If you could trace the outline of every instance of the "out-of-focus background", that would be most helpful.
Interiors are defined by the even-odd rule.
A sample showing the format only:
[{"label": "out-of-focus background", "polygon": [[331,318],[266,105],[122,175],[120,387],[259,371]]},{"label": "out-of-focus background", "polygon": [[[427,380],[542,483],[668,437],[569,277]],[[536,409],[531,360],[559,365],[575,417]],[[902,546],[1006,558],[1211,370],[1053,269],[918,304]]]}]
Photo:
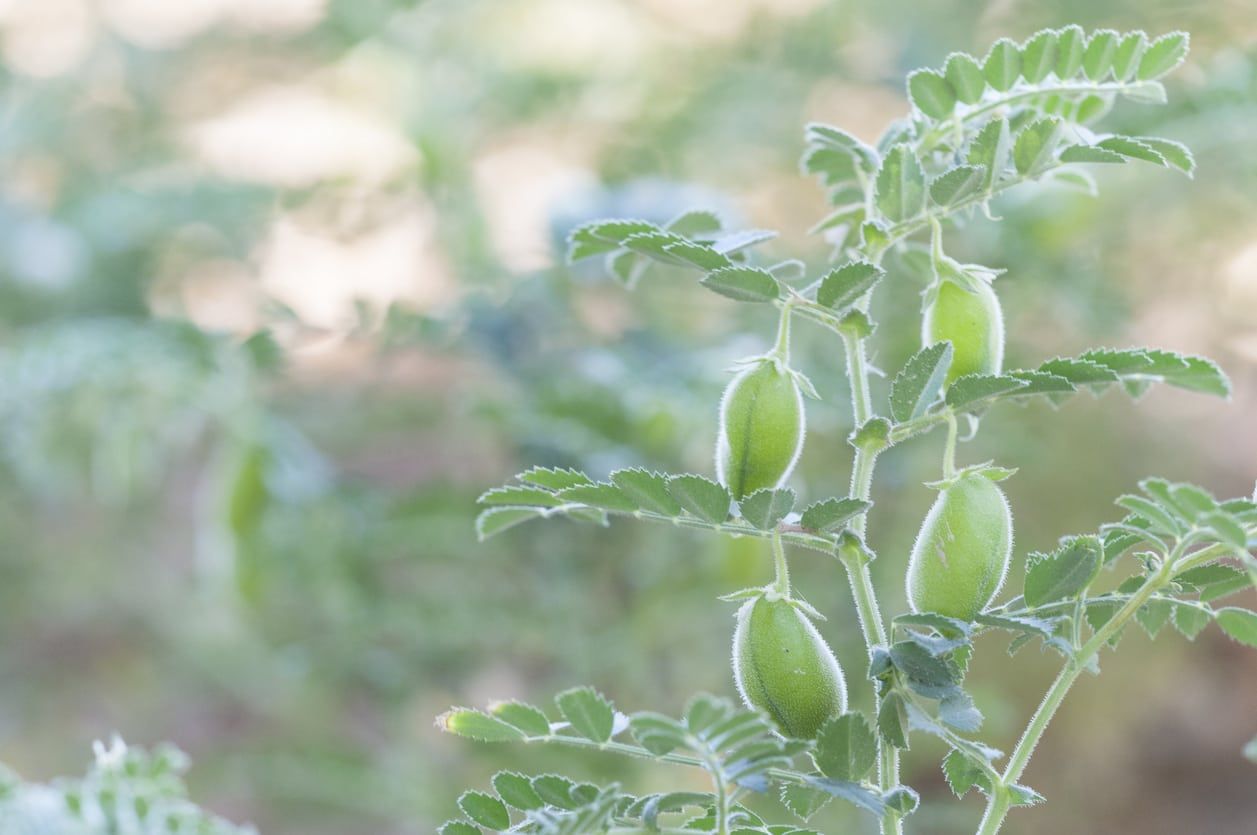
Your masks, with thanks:
[{"label": "out-of-focus background", "polygon": [[[1225,497],[1250,493],[1257,464],[1257,10],[1249,2],[832,2],[809,0],[3,0],[0,28],[0,759],[31,780],[82,772],[90,741],[117,731],[133,742],[173,741],[193,756],[192,794],[211,809],[271,834],[428,833],[454,812],[457,794],[502,767],[590,774],[645,791],[688,779],[601,757],[475,745],[436,732],[432,718],[448,706],[511,696],[541,702],[570,685],[593,682],[626,709],[677,710],[696,689],[732,695],[727,659],[733,609],[715,596],[770,576],[762,543],[712,540],[679,530],[534,522],[480,546],[473,535],[474,497],[530,464],[709,471],[716,403],[729,361],[766,346],[773,313],[745,309],[663,271],[631,295],[592,268],[567,269],[556,255],[566,229],[593,216],[665,218],[692,205],[717,208],[737,223],[783,230],[770,252],[822,265],[827,247],[804,231],[825,212],[821,190],[796,172],[804,121],[832,121],[869,140],[905,108],[906,71],[1050,25],[1192,31],[1190,62],[1170,79],[1168,107],[1119,106],[1108,123],[1129,133],[1157,132],[1191,145],[1200,165],[1194,181],[1148,166],[1099,171],[1100,197],[1024,188],[957,238],[958,255],[1002,268],[1014,366],[1094,345],[1147,344],[1215,356],[1236,383],[1231,403],[1165,390],[1141,400],[1077,398],[1061,410],[999,408],[961,456],[1021,468],[1007,488],[1016,512],[1018,557],[1117,516],[1110,500],[1150,473],[1197,481]],[[1239,752],[1257,729],[1257,656],[1209,630],[1192,645],[1168,631],[1154,643],[1133,629],[1096,679],[1076,688],[1026,777],[1051,803],[1015,814],[1014,832],[1250,833],[1257,816],[1257,771]],[[885,605],[899,608],[906,550],[929,501],[938,437],[884,455],[872,526]],[[812,406],[808,458],[794,485],[807,497],[843,493],[849,427],[836,343],[801,326],[795,347],[824,400]],[[992,743],[1009,747],[1058,661],[1031,649],[1008,661],[992,639],[971,672]],[[863,657],[844,580],[835,562],[799,553],[796,581],[830,618],[824,630],[855,677]],[[979,801],[952,802],[937,767],[943,750],[922,738],[905,778],[924,793],[920,832],[972,832]],[[878,364],[893,371],[914,347],[919,287],[905,276],[879,296]],[[834,808],[816,822],[827,831],[857,831],[868,822]]]}]

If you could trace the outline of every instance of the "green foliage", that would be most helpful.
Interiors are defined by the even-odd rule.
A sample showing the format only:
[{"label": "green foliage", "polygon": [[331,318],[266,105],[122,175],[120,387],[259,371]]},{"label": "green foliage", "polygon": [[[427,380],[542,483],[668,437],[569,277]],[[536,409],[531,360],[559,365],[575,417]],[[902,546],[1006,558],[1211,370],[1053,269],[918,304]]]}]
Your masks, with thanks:
[{"label": "green foliage", "polygon": [[[847,354],[853,461],[850,496],[817,499],[796,514],[796,492],[780,486],[797,459],[804,430],[783,419],[757,429],[749,417],[774,397],[754,392],[738,403],[736,446],[722,405],[717,483],[702,475],[619,470],[600,483],[580,472],[544,473],[483,494],[479,530],[486,537],[526,519],[562,516],[603,523],[613,514],[772,542],[777,577],[771,587],[742,589],[721,599],[744,601],[735,635],[734,674],[746,702],[768,712],[790,741],[770,736],[765,718],[707,698],[693,703],[682,721],[647,712],[621,719],[609,702],[586,688],[560,695],[561,723],[514,708],[450,712],[441,723],[453,733],[485,740],[586,745],[705,769],[714,791],[609,801],[590,786],[582,798],[602,810],[601,824],[657,826],[660,815],[693,808],[701,813],[686,826],[719,832],[780,831],[737,807],[738,792],[773,788],[785,808],[806,821],[835,796],[877,816],[883,834],[900,833],[920,798],[898,782],[899,760],[915,732],[927,732],[948,746],[943,775],[958,797],[977,787],[988,798],[983,835],[998,831],[1010,809],[1044,801],[1019,779],[1060,701],[1083,670],[1097,671],[1100,651],[1116,646],[1130,620],[1155,636],[1169,623],[1192,639],[1212,621],[1239,643],[1257,644],[1257,613],[1212,602],[1251,586],[1257,573],[1246,562],[1257,525],[1257,506],[1245,499],[1221,501],[1192,485],[1149,479],[1117,502],[1129,515],[1093,534],[1066,537],[1054,551],[1028,556],[1022,593],[997,604],[1012,547],[1012,515],[997,482],[1014,471],[990,463],[957,469],[955,459],[962,417],[974,434],[990,408],[1004,402],[1061,404],[1080,389],[1099,394],[1115,385],[1137,399],[1155,383],[1225,398],[1231,393],[1228,378],[1211,360],[1154,348],[1097,349],[1023,369],[1003,369],[1003,311],[991,280],[1001,271],[948,258],[948,237],[1007,189],[1048,178],[1092,189],[1095,183],[1077,165],[1136,160],[1193,174],[1192,153],[1171,139],[1099,133],[1094,126],[1122,96],[1136,103],[1164,103],[1160,78],[1184,60],[1187,36],[1176,32],[1150,41],[1143,32],[1084,31],[1074,26],[1037,33],[1021,44],[1002,38],[981,59],[954,52],[941,68],[916,70],[906,80],[913,113],[890,126],[872,146],[828,124],[808,125],[802,171],[818,176],[833,208],[816,226],[834,247],[835,266],[811,281],[799,280],[796,262],[764,264],[750,248],[771,236],[758,230],[729,234],[709,212],[691,212],[663,226],[641,221],[595,221],[570,236],[570,258],[606,256],[612,273],[631,286],[647,261],[704,274],[699,283],[733,300],[771,304],[781,312],[777,346],[757,364],[813,395],[811,384],[787,366],[792,318],[812,322],[839,338]],[[868,566],[867,515],[875,462],[887,448],[946,425],[940,497],[924,522],[908,567],[908,593],[914,612],[882,622]],[[836,704],[807,647],[827,647],[807,618],[817,612],[792,595],[785,545],[835,554],[848,573],[866,647],[877,720]],[[964,681],[979,636],[994,629],[1010,634],[1010,654],[1035,640],[1063,657],[1065,665],[1009,757],[976,738],[984,718]],[[883,393],[871,388],[868,341],[876,333],[872,300],[878,292],[906,297],[894,272],[908,263],[927,278],[921,343]],[[775,635],[749,654],[744,646],[750,613],[770,607],[812,637],[801,643]],[[779,463],[749,486],[726,460],[732,448],[744,457],[761,452]],[[478,808],[464,811],[481,825],[501,827],[504,808],[475,795]],[[1134,572],[1108,591],[1103,573],[1130,554]],[[806,751],[819,774],[798,765]],[[638,747],[616,739],[627,731]]]},{"label": "green foliage", "polygon": [[791,511],[795,502],[795,495],[793,490],[764,488],[745,498],[739,505],[743,518],[755,527],[764,531],[773,531]]},{"label": "green foliage", "polygon": [[[34,494],[50,498],[74,497],[88,489],[97,500],[116,506],[156,490],[158,481],[180,454],[186,454],[203,432],[234,432],[251,421],[248,399],[251,386],[264,375],[255,357],[220,337],[208,335],[186,324],[161,323],[139,326],[120,319],[102,319],[70,325],[51,325],[28,333],[0,353],[0,378],[5,386],[0,402],[0,447],[18,479]],[[100,419],[98,403],[110,403],[109,420]],[[124,466],[106,467],[109,461],[123,462]]]},{"label": "green foliage", "polygon": [[151,751],[129,747],[116,736],[107,746],[96,742],[94,763],[84,778],[59,780],[50,785],[27,784],[0,772],[0,831],[7,833],[54,833],[58,835],[91,835],[108,832],[112,835],[147,835],[158,832],[174,835],[250,835],[255,832],[251,827],[240,827],[199,808],[190,801],[181,775],[189,768],[186,756],[168,745]]},{"label": "green foliage", "polygon": [[1235,640],[1252,647],[1257,647],[1257,612],[1235,607],[1227,607],[1215,611],[1214,616],[1218,624],[1226,634]]},{"label": "green foliage", "polygon": [[[794,359],[815,376],[820,395],[789,514],[776,520],[780,499],[732,510],[728,518],[781,531],[798,587],[831,617],[820,627],[851,674],[854,703],[871,710],[858,625],[835,575],[867,563],[892,616],[920,481],[941,437],[923,438],[880,459],[876,510],[841,465],[886,450],[893,373],[919,347],[911,325],[930,216],[974,259],[999,257],[1014,357],[1031,370],[1062,327],[1072,341],[1108,339],[1197,263],[1217,263],[1207,286],[1183,284],[1184,303],[1243,289],[1240,247],[1252,216],[1228,196],[1253,191],[1242,142],[1254,92],[1252,49],[1232,42],[1240,11],[1194,8],[1182,17],[1208,46],[1166,108],[1118,106],[1060,142],[1130,162],[1097,146],[1110,131],[1174,157],[1147,134],[1163,130],[1203,152],[1200,182],[1072,164],[1042,174],[1050,185],[987,204],[996,173],[966,162],[974,135],[990,117],[1008,135],[999,193],[1021,181],[1011,154],[1022,127],[1043,115],[998,102],[974,58],[945,62],[965,124],[935,131],[947,147],[922,151],[924,121],[884,69],[990,26],[976,6],[923,7],[909,19],[874,4],[755,4],[702,24],[660,4],[332,1],[290,4],[307,23],[230,4],[132,4],[98,14],[35,15],[36,2],[5,13],[6,135],[0,274],[5,358],[0,585],[8,761],[33,775],[46,773],[107,721],[148,740],[173,735],[198,752],[193,795],[232,816],[303,833],[434,831],[466,784],[490,792],[485,763],[633,787],[691,785],[691,768],[616,760],[615,754],[489,748],[401,732],[430,700],[503,681],[536,699],[591,676],[626,703],[679,705],[697,686],[720,689],[727,634],[715,593],[765,581],[769,536],[705,537],[617,513],[612,528],[563,522],[519,527],[476,548],[469,541],[474,483],[539,462],[608,480],[614,467],[710,474],[712,379],[727,358],[755,349],[753,330],[834,266],[883,258],[883,278],[851,307],[797,309]],[[1193,415],[1159,393],[1162,433],[1133,430],[1121,405],[1070,403],[1061,414],[999,406],[982,419],[983,439],[1031,459],[1047,428],[1068,441],[1017,485],[1018,539],[1039,549],[1052,520],[1086,516],[1134,470],[1225,470]],[[749,217],[772,226],[810,210],[806,180],[790,183],[792,114],[803,103],[866,140],[847,144],[837,130],[808,132],[818,175],[830,178],[826,235],[799,244],[806,266],[767,246],[717,252],[714,239],[744,225],[728,195],[753,195]],[[925,212],[899,229],[868,198],[887,148],[913,142],[929,190]],[[643,219],[660,232],[568,269],[545,256],[574,225],[616,215]],[[1230,559],[1182,572],[1169,589],[1209,608],[1246,605],[1243,563]],[[370,142],[311,127],[280,103],[321,102],[387,135],[412,161],[394,174]],[[811,316],[837,318],[870,362],[869,409],[847,418],[842,349]],[[777,302],[733,304],[696,283],[727,267],[769,271],[781,290]],[[201,151],[206,130],[234,129],[245,112],[276,123],[228,171]],[[369,156],[371,172],[339,171],[316,182],[258,184],[251,176],[278,153],[287,171],[302,170],[310,156],[333,161]],[[1026,41],[1012,95],[1054,83],[1056,31]],[[1171,671],[1194,649],[1173,634],[1174,602],[1153,599],[1136,613],[1141,626],[1163,622],[1157,664]],[[670,518],[689,514],[653,477],[610,481]],[[394,278],[376,230],[408,230],[421,266]],[[1131,32],[1113,48],[1113,79],[1133,83],[1149,39]],[[1137,536],[1088,594],[1099,597],[1149,557]],[[497,497],[499,522],[535,518],[513,501],[553,502],[566,486]],[[1047,828],[1086,829],[1087,798],[1039,814]],[[883,142],[860,120],[898,97],[906,114]],[[903,778],[936,791],[925,746],[914,745]],[[998,658],[981,665],[974,695],[1000,700]],[[1061,605],[1007,637],[1047,640],[1032,625],[1063,630]],[[617,278],[652,291],[631,300],[594,274],[606,259]],[[851,812],[835,802],[811,827],[845,832]],[[1116,704],[1133,695],[1129,675],[1115,692],[1090,687],[1078,697]],[[79,67],[30,75],[27,58],[62,62],[79,48]],[[1095,201],[1055,189],[1090,168]],[[1020,691],[1000,711],[1000,727],[1034,707]],[[836,510],[835,537],[801,537],[830,523],[800,510]],[[1151,8],[1091,10],[1126,26]],[[316,259],[289,270],[292,231]],[[742,797],[764,817],[790,818],[768,798]],[[589,507],[552,515],[599,523],[613,514]],[[1216,305],[1230,329],[1242,327],[1244,304]],[[162,26],[146,29],[141,7],[161,7]],[[1229,346],[1231,333],[1213,328],[1193,334]],[[960,456],[977,421],[960,418]],[[1113,530],[1105,558],[1134,536]],[[1047,789],[1056,775],[1045,762],[1034,773]],[[1164,791],[1149,774],[1124,784]],[[860,426],[859,452],[842,444]],[[1227,640],[1207,624],[1200,640]],[[1025,666],[1057,664],[1055,651]],[[1080,33],[1077,76],[1089,41]]]},{"label": "green foliage", "polygon": [[1027,568],[1023,598],[1028,606],[1036,608],[1044,604],[1064,599],[1071,599],[1084,592],[1097,575],[1102,563],[1102,544],[1097,536],[1070,538],[1057,550],[1049,554],[1031,555]]},{"label": "green foliage", "polygon": [[875,203],[881,214],[891,222],[900,222],[916,217],[924,210],[926,193],[925,173],[912,147],[907,144],[900,144],[892,148],[883,161],[876,177]]},{"label": "green foliage", "polygon": [[814,756],[818,769],[829,779],[857,782],[865,778],[874,766],[877,754],[876,738],[866,718],[861,713],[847,713],[829,720],[818,732]]},{"label": "green foliage", "polygon": [[838,312],[843,312],[865,296],[885,275],[885,271],[874,265],[864,261],[853,261],[836,268],[822,279],[816,293],[818,304]]},{"label": "green foliage", "polygon": [[[592,745],[681,765],[699,765],[710,770],[718,790],[712,793],[675,792],[634,797],[611,785],[602,789],[555,775],[528,777],[515,772],[500,772],[492,779],[493,794],[472,789],[459,798],[459,807],[471,822],[489,830],[546,833],[584,833],[610,826],[643,826],[652,831],[674,816],[717,817],[741,832],[778,833],[748,811],[734,805],[725,787],[738,786],[762,792],[775,780],[789,788],[787,806],[810,815],[826,798],[839,797],[876,814],[885,807],[879,793],[860,781],[871,767],[876,748],[866,720],[846,715],[826,726],[818,738],[815,757],[824,777],[792,769],[811,744],[779,739],[763,715],[735,708],[725,700],[702,696],[692,700],[681,719],[643,711],[626,717],[616,713],[610,702],[591,688],[575,688],[555,699],[565,720],[540,733],[534,716],[544,716],[538,708],[516,704],[509,710],[498,704],[487,712],[460,708],[444,714],[438,722],[449,733],[483,741],[544,743],[575,746]],[[445,831],[458,833],[473,823],[452,820]],[[495,732],[486,735],[485,727],[512,727],[514,736]],[[635,744],[617,739],[631,736]]]},{"label": "green foliage", "polygon": [[922,416],[938,399],[949,370],[953,351],[950,341],[942,341],[923,348],[908,361],[893,381],[890,396],[890,412],[896,421],[903,423]]},{"label": "green foliage", "polygon": [[[609,482],[595,483],[583,474],[568,472],[551,484],[578,482],[557,491],[511,485],[492,489],[481,496],[479,503],[490,506],[479,515],[476,529],[483,540],[528,520],[563,515],[578,521],[606,524],[607,514],[628,516],[739,536],[769,537],[773,531],[781,531],[786,541],[830,553],[849,522],[869,506],[866,500],[830,498],[805,508],[793,528],[788,521],[795,499],[792,490],[764,488],[746,497],[738,506],[738,516],[731,516],[732,500],[726,488],[698,474],[665,475],[638,470],[622,470],[611,473]],[[531,479],[529,472],[518,475],[520,482]]]},{"label": "green foliage", "polygon": [[714,270],[701,279],[699,283],[724,296],[738,301],[755,302],[765,302],[772,301],[779,297],[781,290],[779,283],[773,275],[766,270],[757,268],[729,266]]}]

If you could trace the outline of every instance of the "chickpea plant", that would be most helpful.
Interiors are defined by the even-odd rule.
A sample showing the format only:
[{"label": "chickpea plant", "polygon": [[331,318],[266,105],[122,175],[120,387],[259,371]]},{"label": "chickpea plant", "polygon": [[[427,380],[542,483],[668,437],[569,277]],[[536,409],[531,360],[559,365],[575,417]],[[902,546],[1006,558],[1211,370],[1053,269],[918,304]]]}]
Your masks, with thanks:
[{"label": "chickpea plant", "polygon": [[[986,796],[980,834],[998,833],[1011,809],[1044,801],[1022,778],[1033,752],[1071,686],[1134,619],[1153,635],[1168,623],[1192,639],[1212,621],[1235,640],[1257,647],[1257,613],[1217,602],[1257,582],[1257,504],[1246,498],[1220,500],[1194,485],[1149,478],[1116,502],[1126,514],[1097,532],[1067,537],[1050,553],[1028,555],[1024,586],[999,598],[1013,551],[1013,514],[998,482],[1014,474],[992,462],[957,468],[955,454],[961,424],[976,433],[978,417],[1008,402],[1061,401],[1080,390],[1122,389],[1136,398],[1155,382],[1226,398],[1229,381],[1212,361],[1153,348],[1099,349],[1021,369],[1005,369],[1003,319],[993,270],[948,257],[945,236],[959,220],[986,215],[991,198],[1024,182],[1055,181],[1094,190],[1084,165],[1141,162],[1192,173],[1194,161],[1186,147],[1167,139],[1106,134],[1094,127],[1118,98],[1155,104],[1166,100],[1160,78],[1184,61],[1189,37],[1177,31],[1157,38],[1073,27],[1039,32],[1022,44],[999,39],[982,60],[955,52],[940,69],[919,69],[907,78],[912,114],[890,126],[874,147],[824,123],[808,125],[803,169],[821,178],[834,208],[817,226],[835,245],[836,266],[809,283],[799,262],[762,263],[753,250],[772,233],[727,230],[712,212],[690,210],[664,226],[637,220],[598,220],[573,231],[570,258],[604,257],[609,271],[630,287],[655,262],[698,272],[700,284],[736,302],[776,306],[781,315],[774,349],[743,361],[720,402],[714,481],[701,474],[666,475],[638,469],[616,471],[601,483],[577,471],[535,468],[483,496],[478,532],[486,538],[530,519],[562,516],[602,525],[613,515],[768,541],[777,573],[772,583],[722,597],[739,603],[732,642],[733,680],[742,701],[699,695],[679,719],[650,712],[623,714],[591,687],[559,693],[554,714],[517,701],[448,711],[438,723],[451,733],[481,741],[589,748],[708,772],[712,790],[632,795],[618,785],[599,786],[552,774],[497,773],[489,790],[468,790],[458,801],[466,819],[445,823],[444,835],[472,835],[481,831],[542,833],[637,832],[808,833],[807,818],[834,798],[868,812],[886,834],[904,832],[919,795],[900,780],[900,761],[914,733],[937,735],[951,750],[940,766],[956,796],[975,790]],[[799,511],[787,480],[805,445],[805,397],[816,393],[790,360],[790,327],[795,318],[826,328],[842,341],[851,393],[853,464],[848,495],[817,499]],[[911,610],[884,621],[868,566],[874,555],[865,525],[876,462],[885,450],[940,427],[945,433],[940,477],[924,485],[938,492],[909,555],[882,555],[902,564]],[[1036,641],[1063,657],[1061,670],[1008,755],[978,739],[982,715],[962,685],[976,636],[988,632],[1007,632],[1010,652]],[[870,295],[881,287],[908,299],[882,266],[891,251],[916,256],[930,277],[921,322],[921,348],[891,380],[887,397],[873,397],[866,347],[875,327],[868,314]],[[825,619],[791,587],[786,548],[809,549],[837,557],[849,580],[868,653],[842,668],[816,625]],[[781,801],[780,822],[764,820],[741,802],[751,793],[771,793]],[[1101,572],[1126,559],[1137,573],[1110,590],[1099,591]],[[870,713],[848,710],[848,683],[869,694]]]}]

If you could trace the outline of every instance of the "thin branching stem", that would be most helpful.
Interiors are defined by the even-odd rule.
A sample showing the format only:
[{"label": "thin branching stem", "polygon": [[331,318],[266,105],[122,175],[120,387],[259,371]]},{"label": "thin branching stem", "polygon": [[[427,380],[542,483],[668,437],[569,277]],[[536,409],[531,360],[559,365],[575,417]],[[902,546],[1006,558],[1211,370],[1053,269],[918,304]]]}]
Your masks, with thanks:
[{"label": "thin branching stem", "polygon": [[955,458],[958,430],[958,423],[953,411],[947,410],[947,420],[948,432],[944,449],[943,464],[943,479],[951,479],[956,475]]},{"label": "thin branching stem", "polygon": [[[873,647],[886,644],[887,635],[869,570],[867,554],[862,552],[858,556],[844,560],[867,649],[871,656]],[[842,334],[847,360],[847,374],[851,390],[854,424],[856,428],[863,426],[872,416],[868,366],[863,338],[844,329]],[[850,496],[867,501],[870,497],[877,452],[862,445],[856,445],[852,471]],[[879,738],[879,760],[878,773],[879,787],[885,792],[897,785],[899,780],[899,750]],[[899,835],[903,832],[900,816],[892,810],[887,810],[881,821],[881,835]],[[863,540],[867,529],[866,513],[861,513],[851,521],[852,531]]]},{"label": "thin branching stem", "polygon": [[791,594],[791,585],[788,565],[780,531],[775,529],[771,540],[774,557],[775,571],[774,589],[784,598],[789,598]]},{"label": "thin branching stem", "polygon": [[[711,777],[716,801],[714,806],[715,828],[716,835],[729,835],[730,831],[729,821],[731,802],[729,789],[721,763],[713,756],[704,757],[704,764]],[[779,539],[774,538],[774,542],[779,544]]]},{"label": "thin branching stem", "polygon": [[1226,555],[1230,548],[1218,543],[1186,556],[1182,554],[1191,541],[1185,537],[1164,561],[1156,573],[1148,577],[1146,581],[1106,623],[1094,632],[1089,640],[1066,662],[1033,715],[1012,754],[999,782],[993,786],[977,835],[995,835],[1002,826],[1013,801],[1009,788],[1017,783],[1053,717],[1082,671],[1087,668],[1091,660],[1126,624],[1135,614],[1179,573]]},{"label": "thin branching stem", "polygon": [[771,355],[783,365],[789,365],[791,324],[793,313],[794,302],[788,299],[781,306],[777,337]]}]

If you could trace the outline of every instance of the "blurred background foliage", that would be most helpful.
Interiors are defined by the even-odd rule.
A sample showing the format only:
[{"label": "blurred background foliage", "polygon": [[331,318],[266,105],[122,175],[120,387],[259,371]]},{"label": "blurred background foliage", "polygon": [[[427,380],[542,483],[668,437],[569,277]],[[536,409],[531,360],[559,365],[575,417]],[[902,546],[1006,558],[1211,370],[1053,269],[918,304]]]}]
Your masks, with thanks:
[{"label": "blurred background foliage", "polygon": [[[718,208],[733,222],[783,230],[770,254],[824,264],[826,244],[805,232],[825,211],[822,191],[797,173],[803,122],[827,120],[870,140],[905,107],[906,71],[1050,25],[1192,31],[1193,53],[1163,108],[1118,107],[1110,123],[1125,133],[1152,130],[1191,145],[1200,165],[1195,181],[1140,167],[1099,172],[1100,197],[1029,187],[999,202],[1003,223],[973,222],[957,255],[1001,268],[1013,366],[1095,345],[1146,344],[1215,356],[1236,383],[1230,404],[1159,389],[1140,402],[1079,399],[1059,411],[999,409],[962,456],[1022,468],[1009,484],[1020,555],[1116,517],[1110,500],[1149,473],[1197,481],[1226,496],[1251,492],[1257,456],[1257,18],[1248,2],[832,2],[813,0],[5,0],[0,6],[0,551],[0,759],[32,781],[81,772],[91,739],[170,740],[192,754],[191,795],[218,813],[270,833],[427,833],[453,812],[456,794],[504,766],[622,779],[630,789],[677,788],[690,777],[599,758],[471,745],[438,734],[431,719],[447,706],[514,697],[540,701],[574,683],[595,683],[626,709],[677,710],[694,690],[732,694],[727,658],[733,610],[715,596],[770,576],[763,543],[709,540],[683,531],[536,523],[479,546],[471,529],[476,495],[529,465],[709,471],[717,399],[732,360],[767,346],[773,313],[743,309],[661,271],[631,296],[593,268],[566,269],[556,255],[572,224],[610,214],[661,220],[691,205]],[[1027,777],[1053,803],[1017,814],[1017,832],[1251,833],[1257,773],[1238,753],[1257,716],[1257,659],[1211,632],[1195,642],[1130,634],[1097,681],[1074,693]],[[930,497],[938,437],[887,454],[871,520],[884,605],[898,609],[907,550]],[[808,456],[794,484],[807,499],[844,492],[849,420],[835,340],[802,328],[795,349],[824,399],[812,407]],[[1009,747],[1057,661],[1028,651],[1008,662],[993,641],[972,672],[994,742]],[[830,618],[824,631],[857,679],[862,650],[838,564],[799,553],[795,581]],[[936,765],[943,751],[922,739],[905,780],[922,790],[921,832],[971,832],[979,801],[952,802]],[[919,281],[900,269],[876,300],[880,367],[894,371],[916,343]],[[868,826],[837,809],[818,823],[829,832]]]}]

